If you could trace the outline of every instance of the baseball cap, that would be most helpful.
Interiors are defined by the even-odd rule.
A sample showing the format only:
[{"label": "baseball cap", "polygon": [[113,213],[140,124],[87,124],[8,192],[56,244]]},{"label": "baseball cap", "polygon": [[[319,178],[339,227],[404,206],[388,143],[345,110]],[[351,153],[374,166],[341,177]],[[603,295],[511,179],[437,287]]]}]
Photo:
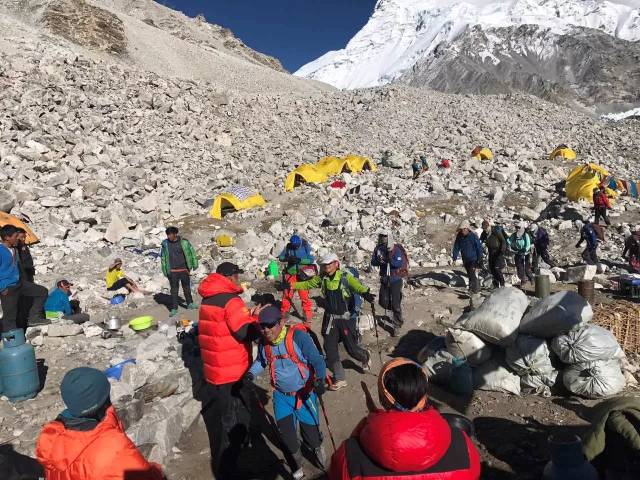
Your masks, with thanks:
[{"label": "baseball cap", "polygon": [[272,327],[281,321],[282,315],[280,309],[274,306],[270,305],[261,310],[258,316],[258,321],[261,327]]},{"label": "baseball cap", "polygon": [[327,254],[323,256],[320,260],[320,264],[322,265],[326,265],[334,262],[339,261],[339,260],[338,256],[334,253],[327,253]]},{"label": "baseball cap", "polygon": [[216,274],[217,273],[224,276],[229,277],[236,274],[240,274],[244,273],[244,270],[240,269],[237,265],[230,262],[224,262],[219,264],[216,270]]}]

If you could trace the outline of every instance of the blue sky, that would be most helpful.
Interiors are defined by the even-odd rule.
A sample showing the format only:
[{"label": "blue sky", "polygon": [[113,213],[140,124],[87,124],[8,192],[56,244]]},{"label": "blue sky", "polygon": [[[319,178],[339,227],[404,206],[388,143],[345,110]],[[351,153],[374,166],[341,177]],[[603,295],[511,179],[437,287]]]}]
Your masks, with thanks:
[{"label": "blue sky", "polygon": [[287,70],[293,72],[306,63],[320,56],[328,51],[343,48],[349,40],[367,21],[374,8],[376,0],[155,0],[160,3],[193,17],[200,13],[204,14],[209,22],[221,25],[230,29],[251,48],[279,58]]}]

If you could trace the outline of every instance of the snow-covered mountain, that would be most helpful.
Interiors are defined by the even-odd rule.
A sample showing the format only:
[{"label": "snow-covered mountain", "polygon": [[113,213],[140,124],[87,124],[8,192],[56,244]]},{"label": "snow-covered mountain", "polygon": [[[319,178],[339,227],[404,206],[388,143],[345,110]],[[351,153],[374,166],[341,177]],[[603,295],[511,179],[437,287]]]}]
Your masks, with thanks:
[{"label": "snow-covered mountain", "polygon": [[[532,93],[545,96],[544,92],[570,92],[574,87],[582,88],[585,82],[607,83],[606,74],[623,69],[606,63],[609,56],[617,57],[628,68],[639,74],[640,0],[379,0],[369,21],[351,40],[343,50],[330,52],[297,70],[297,75],[322,81],[346,89],[377,86],[396,81],[448,91],[469,91],[487,93],[494,91],[527,90],[529,84],[534,85]],[[634,87],[606,101],[633,105],[640,91]],[[577,99],[589,92],[572,92]],[[598,59],[579,58],[583,55],[595,55]],[[451,67],[455,70],[455,79],[451,78]],[[613,52],[598,50],[601,48],[613,49]],[[486,88],[498,81],[494,88]],[[637,76],[635,86],[640,86]],[[590,68],[583,68],[586,61]]]}]

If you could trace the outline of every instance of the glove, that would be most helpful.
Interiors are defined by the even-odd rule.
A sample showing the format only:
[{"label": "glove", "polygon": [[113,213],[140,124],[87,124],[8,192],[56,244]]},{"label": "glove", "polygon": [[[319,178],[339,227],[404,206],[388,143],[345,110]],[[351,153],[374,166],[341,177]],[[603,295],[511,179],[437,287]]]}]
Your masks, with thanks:
[{"label": "glove", "polygon": [[251,372],[248,372],[243,376],[242,380],[245,385],[249,386],[253,386],[254,376]]},{"label": "glove", "polygon": [[325,384],[324,379],[316,379],[314,387],[314,390],[317,395],[320,396],[324,395],[326,392],[326,388]]},{"label": "glove", "polygon": [[371,304],[375,302],[375,296],[376,295],[372,294],[369,290],[361,295],[364,300]]}]

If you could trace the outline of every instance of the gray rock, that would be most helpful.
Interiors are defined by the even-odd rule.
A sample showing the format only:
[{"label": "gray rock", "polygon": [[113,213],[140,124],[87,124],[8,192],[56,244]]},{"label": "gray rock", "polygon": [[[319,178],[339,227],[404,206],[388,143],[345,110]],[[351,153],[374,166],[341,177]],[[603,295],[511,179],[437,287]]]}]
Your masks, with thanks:
[{"label": "gray rock", "polygon": [[52,337],[65,337],[78,335],[83,332],[83,326],[74,324],[63,325],[59,325],[53,324],[48,326],[47,336]]}]

